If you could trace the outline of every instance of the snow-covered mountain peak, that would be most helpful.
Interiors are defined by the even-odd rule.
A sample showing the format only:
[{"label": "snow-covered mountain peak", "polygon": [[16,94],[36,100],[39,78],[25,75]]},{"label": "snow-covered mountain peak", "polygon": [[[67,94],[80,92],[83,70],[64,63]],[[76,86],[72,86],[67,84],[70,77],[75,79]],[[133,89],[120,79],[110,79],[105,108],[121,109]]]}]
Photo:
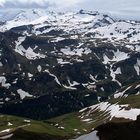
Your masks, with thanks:
[{"label": "snow-covered mountain peak", "polygon": [[[72,25],[74,29],[75,28],[80,28],[78,27],[85,28],[90,28],[94,27],[94,28],[107,25],[113,23],[114,21],[113,19],[108,16],[106,16],[95,11],[96,12],[81,10],[78,12],[70,12],[62,13],[52,12],[45,10],[35,9],[32,9],[28,10],[22,10],[17,12],[11,13],[13,15],[12,18],[6,19],[6,23],[2,28],[1,26],[1,31],[9,30],[10,29],[14,27],[25,25],[33,24],[33,25],[37,24],[41,24],[47,21],[48,22],[53,25],[55,21],[55,25],[61,26],[66,25],[71,27]],[[0,19],[2,22],[4,19],[3,15]]]},{"label": "snow-covered mountain peak", "polygon": [[[15,27],[23,26],[28,25],[33,25],[32,33],[37,34],[35,35],[46,33],[51,31],[52,30],[62,30],[66,33],[78,33],[89,34],[93,36],[91,37],[98,38],[107,38],[110,40],[126,40],[131,42],[135,41],[139,41],[139,35],[140,25],[138,22],[132,21],[124,21],[120,20],[116,21],[114,19],[107,15],[100,13],[96,11],[91,11],[81,10],[78,12],[53,12],[45,10],[39,9],[32,9],[28,10],[21,10],[16,13],[14,12],[9,13],[13,16],[9,19],[7,18],[5,23],[0,26],[0,31],[3,32]],[[40,32],[41,27],[42,28],[46,29],[45,30]],[[43,28],[47,26],[51,27],[49,29]],[[1,21],[3,21],[3,18],[0,18]]]},{"label": "snow-covered mountain peak", "polygon": [[26,10],[28,11],[24,10],[20,11],[13,19],[15,22],[18,21],[23,21],[28,20],[26,21],[31,21],[46,15],[46,12],[42,10],[43,11],[35,9],[34,9],[32,10]]}]

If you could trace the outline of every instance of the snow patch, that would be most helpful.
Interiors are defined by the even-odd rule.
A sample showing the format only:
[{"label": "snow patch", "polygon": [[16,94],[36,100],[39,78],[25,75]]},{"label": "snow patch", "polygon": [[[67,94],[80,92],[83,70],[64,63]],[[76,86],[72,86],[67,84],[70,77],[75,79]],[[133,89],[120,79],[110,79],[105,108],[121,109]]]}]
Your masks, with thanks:
[{"label": "snow patch", "polygon": [[9,122],[8,121],[8,126],[12,126],[13,124]]},{"label": "snow patch", "polygon": [[61,86],[61,84],[58,79],[55,75],[49,72],[49,70],[45,70],[45,72],[47,72],[50,76],[54,77],[57,84]]},{"label": "snow patch", "polygon": [[137,59],[137,61],[135,65],[134,66],[135,71],[136,69],[137,75],[140,75],[140,59]]},{"label": "snow patch", "polygon": [[10,84],[5,82],[7,81],[6,77],[2,76],[0,76],[0,82],[2,87],[8,88],[12,85]]},{"label": "snow patch", "polygon": [[0,135],[0,139],[2,140],[6,139],[6,140],[12,137],[13,135],[14,134],[9,134],[1,137]]},{"label": "snow patch", "polygon": [[22,100],[27,97],[33,97],[33,95],[31,95],[27,92],[23,91],[22,89],[18,89],[17,92],[20,96],[21,100]]},{"label": "snow patch", "polygon": [[96,131],[94,131],[90,133],[79,137],[80,138],[74,139],[77,140],[99,140],[99,137],[97,135],[98,132]]},{"label": "snow patch", "polygon": [[26,36],[23,37],[19,37],[17,41],[15,41],[15,45],[16,43],[15,48],[15,52],[19,53],[21,55],[26,57],[27,59],[32,60],[43,58],[47,57],[46,56],[42,54],[38,53],[35,53],[33,49],[30,47],[28,47],[27,51],[22,45],[23,41],[24,42],[26,38]]},{"label": "snow patch", "polygon": [[1,131],[0,132],[0,133],[4,133],[9,132],[12,130],[10,129],[6,129]]},{"label": "snow patch", "polygon": [[115,95],[114,93],[114,98],[119,98],[123,96],[124,96],[125,92],[129,90],[132,86],[129,87],[124,90],[124,91],[116,93]]},{"label": "snow patch", "polygon": [[41,72],[42,70],[42,68],[39,64],[37,68],[38,72]]}]

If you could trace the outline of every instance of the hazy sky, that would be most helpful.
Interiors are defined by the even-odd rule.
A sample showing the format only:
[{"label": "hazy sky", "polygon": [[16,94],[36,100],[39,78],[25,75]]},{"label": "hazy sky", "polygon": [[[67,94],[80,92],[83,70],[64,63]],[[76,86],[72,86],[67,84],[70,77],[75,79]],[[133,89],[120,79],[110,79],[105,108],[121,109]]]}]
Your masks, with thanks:
[{"label": "hazy sky", "polygon": [[120,16],[126,18],[136,19],[140,20],[140,0],[0,0],[0,9],[6,9],[13,8],[11,9],[22,8],[42,8],[60,10],[75,10],[84,9],[96,11],[95,10],[102,12],[110,13],[115,16]]}]

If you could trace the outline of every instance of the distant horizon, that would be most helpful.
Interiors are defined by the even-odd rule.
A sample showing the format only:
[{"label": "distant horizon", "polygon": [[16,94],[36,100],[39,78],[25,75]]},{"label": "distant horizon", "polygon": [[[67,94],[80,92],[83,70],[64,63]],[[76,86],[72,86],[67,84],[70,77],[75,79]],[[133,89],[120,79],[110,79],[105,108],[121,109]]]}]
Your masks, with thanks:
[{"label": "distant horizon", "polygon": [[6,11],[8,10],[27,9],[45,9],[51,11],[59,11],[63,12],[68,11],[77,11],[81,9],[93,11],[98,11],[101,13],[109,14],[110,15],[118,19],[132,20],[136,20],[140,21],[140,1],[136,0],[119,0],[115,1],[109,0],[29,0],[31,1],[25,0],[0,0],[0,12],[1,14]]},{"label": "distant horizon", "polygon": [[10,8],[8,9],[1,9],[0,12],[0,17],[4,15],[4,14],[8,12],[12,13],[11,9],[12,11],[13,9],[13,13],[17,11],[17,12],[21,10],[31,10],[35,9],[42,10],[50,11],[54,12],[52,11],[59,12],[77,12],[81,10],[90,11],[98,11],[99,13],[106,14],[109,16],[110,16],[116,20],[129,20],[140,21],[140,15],[137,15],[136,17],[135,13],[129,13],[131,12],[124,13],[126,12],[122,13],[111,11],[105,11],[93,10],[95,9],[91,10],[87,9],[82,9],[84,8],[71,10],[70,9],[63,11],[58,10],[54,9],[51,9],[47,8],[49,9],[45,8],[47,9],[43,8],[29,8],[31,9],[27,8],[18,8],[14,9]]}]

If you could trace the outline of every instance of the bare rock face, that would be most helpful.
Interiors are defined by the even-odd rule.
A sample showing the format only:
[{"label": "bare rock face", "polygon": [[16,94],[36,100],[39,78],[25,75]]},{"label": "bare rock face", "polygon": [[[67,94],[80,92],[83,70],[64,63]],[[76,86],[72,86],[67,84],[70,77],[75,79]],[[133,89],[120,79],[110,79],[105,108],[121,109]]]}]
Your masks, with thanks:
[{"label": "bare rock face", "polygon": [[123,123],[120,122],[116,123],[109,123],[102,125],[97,128],[99,138],[101,139],[99,140],[131,140],[132,138],[136,140],[138,140],[140,136],[140,130],[139,132],[140,125],[139,116],[138,119],[135,121],[131,121]]}]

